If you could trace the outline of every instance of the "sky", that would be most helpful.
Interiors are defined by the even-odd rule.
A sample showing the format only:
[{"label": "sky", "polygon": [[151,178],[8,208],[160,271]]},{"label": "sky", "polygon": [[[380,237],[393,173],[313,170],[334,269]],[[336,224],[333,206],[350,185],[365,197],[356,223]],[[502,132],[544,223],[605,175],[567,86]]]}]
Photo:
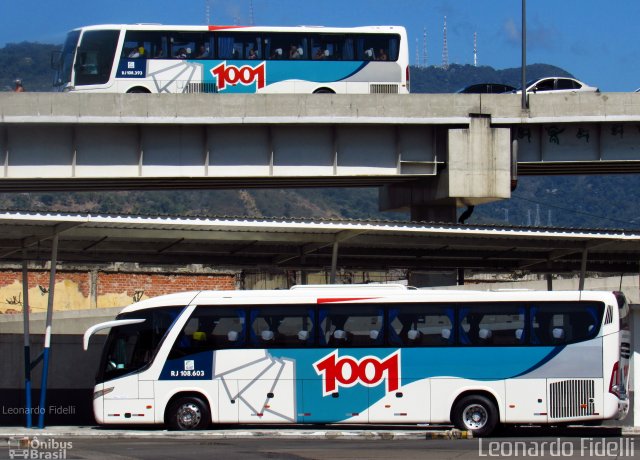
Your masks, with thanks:
[{"label": "sky", "polygon": [[[424,33],[426,29],[426,65],[441,65],[443,60],[443,24],[446,15],[448,55],[449,63],[474,64],[474,33],[477,34],[477,64],[501,69],[521,66],[521,0],[325,0],[319,1],[297,0],[62,0],[22,0],[15,2],[4,0],[0,6],[0,45],[25,41],[48,43],[62,43],[67,30],[84,25],[118,23],[206,24],[208,3],[210,24],[233,24],[250,25],[252,16],[254,25],[319,25],[330,26],[403,25],[408,31],[411,64],[423,64]],[[633,91],[640,88],[640,41],[638,37],[640,14],[640,0],[528,0],[527,5],[527,64],[542,63],[559,66],[587,84],[598,87],[603,91]]]}]

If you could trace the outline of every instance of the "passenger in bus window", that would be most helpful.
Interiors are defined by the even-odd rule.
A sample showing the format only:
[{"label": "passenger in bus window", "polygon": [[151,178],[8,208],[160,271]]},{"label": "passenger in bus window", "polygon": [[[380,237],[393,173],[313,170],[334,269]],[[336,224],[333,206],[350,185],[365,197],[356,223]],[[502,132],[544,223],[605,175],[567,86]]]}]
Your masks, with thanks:
[{"label": "passenger in bus window", "polygon": [[128,57],[131,58],[137,58],[144,57],[145,55],[145,48],[142,46],[140,46],[135,48],[129,53]]},{"label": "passenger in bus window", "polygon": [[199,48],[197,56],[194,58],[199,59],[203,59],[209,57],[209,50],[203,45],[202,44]]},{"label": "passenger in bus window", "polygon": [[274,52],[270,55],[270,59],[282,59],[283,52],[282,48],[278,48],[274,50]]},{"label": "passenger in bus window", "polygon": [[250,48],[248,55],[248,59],[253,60],[258,59],[258,56],[255,50],[252,48],[251,50]]},{"label": "passenger in bus window", "polygon": [[321,60],[326,58],[327,54],[327,52],[320,47],[319,47],[316,52],[313,58],[313,59],[317,60]]},{"label": "passenger in bus window", "polygon": [[384,61],[388,60],[388,57],[384,49],[381,48],[378,53],[377,60]]},{"label": "passenger in bus window", "polygon": [[177,53],[175,57],[175,58],[180,59],[186,59],[187,57],[187,50],[184,48],[180,48]]},{"label": "passenger in bus window", "polygon": [[299,48],[294,44],[293,43],[290,47],[289,56],[290,59],[300,59],[301,57],[300,48]]}]

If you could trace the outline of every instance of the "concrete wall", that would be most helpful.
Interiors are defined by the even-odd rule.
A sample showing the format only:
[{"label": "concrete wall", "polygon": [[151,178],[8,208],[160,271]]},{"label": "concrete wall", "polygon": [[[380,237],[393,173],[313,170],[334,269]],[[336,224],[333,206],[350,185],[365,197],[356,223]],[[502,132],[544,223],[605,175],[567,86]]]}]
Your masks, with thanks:
[{"label": "concrete wall", "polygon": [[[636,304],[640,304],[640,277],[637,275],[624,275],[626,276],[590,277],[585,279],[585,290],[623,291],[629,303]],[[547,283],[546,279],[534,279],[527,278],[520,280],[505,281],[498,279],[494,281],[488,279],[484,280],[467,280],[465,285],[459,286],[443,286],[442,289],[452,289],[481,290],[518,289],[547,290]],[[553,290],[579,290],[579,277],[573,277],[571,278],[560,278],[552,280],[552,284]]]},{"label": "concrete wall", "polygon": [[[86,352],[82,350],[82,335],[53,335],[51,347],[47,398],[44,408],[46,425],[79,425],[95,423],[92,411],[92,395],[95,377],[105,336],[97,336],[92,339],[92,347]],[[18,412],[25,407],[24,358],[23,337],[18,334],[0,334],[0,348],[2,355],[0,362],[0,426],[25,426],[25,416]],[[39,411],[41,373],[42,364],[34,369],[32,376],[32,408]],[[33,337],[31,355],[33,360],[42,351],[42,335]],[[34,415],[33,424],[37,424],[38,416]]]}]

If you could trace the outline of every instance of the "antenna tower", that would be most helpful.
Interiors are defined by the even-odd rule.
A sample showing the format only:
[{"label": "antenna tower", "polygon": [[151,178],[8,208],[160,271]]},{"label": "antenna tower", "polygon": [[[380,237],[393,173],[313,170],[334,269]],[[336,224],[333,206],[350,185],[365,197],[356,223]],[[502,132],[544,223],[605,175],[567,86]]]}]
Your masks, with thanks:
[{"label": "antenna tower", "polygon": [[422,60],[422,64],[425,68],[427,65],[427,31],[425,26],[423,33],[423,39]]},{"label": "antenna tower", "polygon": [[211,24],[210,19],[210,9],[211,11],[210,4],[210,0],[207,0],[205,6],[205,24],[207,25]]},{"label": "antenna tower", "polygon": [[249,11],[249,25],[252,26],[254,25],[254,13],[253,0],[250,0]]},{"label": "antenna tower", "polygon": [[474,67],[477,67],[477,32],[474,32]]},{"label": "antenna tower", "polygon": [[417,37],[415,40],[416,55],[415,56],[415,64],[417,67],[421,67],[420,61],[419,48],[419,41]]},{"label": "antenna tower", "polygon": [[446,16],[444,17],[443,38],[442,63],[442,67],[445,69],[448,69],[449,63],[448,51],[447,38],[447,31]]}]

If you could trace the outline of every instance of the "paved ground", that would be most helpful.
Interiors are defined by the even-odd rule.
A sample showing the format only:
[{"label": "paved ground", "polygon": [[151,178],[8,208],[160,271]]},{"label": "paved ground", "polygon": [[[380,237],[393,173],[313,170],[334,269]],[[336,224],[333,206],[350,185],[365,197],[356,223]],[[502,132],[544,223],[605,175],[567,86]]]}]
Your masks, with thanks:
[{"label": "paved ground", "polygon": [[[88,428],[61,427],[53,430],[29,430],[27,437],[11,436],[4,439],[0,433],[0,459],[19,459],[50,458],[82,460],[173,460],[217,458],[229,460],[472,460],[489,457],[520,457],[584,459],[593,458],[617,459],[636,458],[640,447],[640,436],[621,436],[621,430],[616,428],[572,428],[503,430],[496,437],[473,439],[444,439],[436,437],[457,434],[453,431],[418,428],[413,430],[359,429],[342,430],[331,427],[320,427],[315,431],[309,427],[281,429],[210,430],[193,433],[173,433],[161,429],[147,430],[104,430]],[[237,436],[224,438],[220,436]]]}]

